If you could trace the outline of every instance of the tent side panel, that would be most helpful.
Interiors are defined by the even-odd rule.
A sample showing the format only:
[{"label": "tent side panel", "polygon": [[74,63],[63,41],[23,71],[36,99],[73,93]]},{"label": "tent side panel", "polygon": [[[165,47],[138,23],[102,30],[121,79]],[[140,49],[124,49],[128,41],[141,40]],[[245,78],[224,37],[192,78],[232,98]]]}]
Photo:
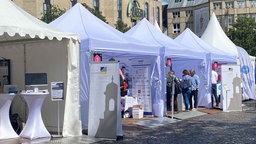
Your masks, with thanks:
[{"label": "tent side panel", "polygon": [[[6,43],[0,45],[0,56],[10,60],[10,71],[11,71],[10,75],[11,79],[11,83],[9,84],[17,85],[18,90],[21,90],[25,88],[24,85],[25,81],[24,80],[24,46],[23,44],[13,43]],[[13,100],[11,108],[12,109],[12,113],[17,113],[21,118],[23,122],[27,116],[28,111],[26,107],[26,103],[22,97],[18,96],[16,96]]]},{"label": "tent side panel", "polygon": [[[25,52],[26,60],[26,66],[25,71],[29,73],[29,72],[40,73],[47,73],[48,87],[49,92],[50,90],[50,86],[51,82],[64,82],[64,100],[66,99],[66,95],[65,91],[67,86],[67,62],[68,64],[67,55],[67,42],[63,42],[54,40],[52,41],[40,41],[36,43],[32,43],[26,44]],[[42,107],[42,117],[46,127],[47,127],[48,131],[53,131],[57,132],[57,126],[58,122],[57,117],[58,111],[58,105],[56,101],[52,101],[51,99],[51,95],[48,95],[45,100]],[[64,113],[65,101],[60,101],[59,106],[60,126],[62,130],[62,128]]]}]

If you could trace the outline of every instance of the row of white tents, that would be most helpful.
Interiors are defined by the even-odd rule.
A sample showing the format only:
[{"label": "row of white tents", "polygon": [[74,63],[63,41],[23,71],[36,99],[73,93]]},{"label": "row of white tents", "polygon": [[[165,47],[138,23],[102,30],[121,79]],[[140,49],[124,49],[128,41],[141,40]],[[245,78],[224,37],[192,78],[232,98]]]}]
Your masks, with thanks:
[{"label": "row of white tents", "polygon": [[[210,107],[211,100],[210,96],[211,64],[214,61],[235,64],[240,56],[216,49],[218,46],[206,44],[203,40],[199,38],[188,29],[182,33],[179,37],[174,40],[163,34],[145,19],[140,22],[125,34],[118,31],[102,21],[93,15],[80,4],[77,4],[60,17],[48,25],[33,17],[18,7],[9,0],[2,0],[0,6],[0,56],[11,59],[11,83],[18,85],[19,89],[25,89],[25,83],[24,74],[30,72],[47,72],[49,82],[58,81],[63,81],[65,84],[65,101],[60,103],[60,115],[61,119],[63,136],[68,136],[81,135],[82,128],[88,128],[89,87],[89,77],[90,57],[93,52],[101,52],[105,61],[112,57],[120,61],[127,62],[127,59],[132,59],[145,58],[151,61],[151,83],[153,105],[159,105],[163,107],[153,107],[153,114],[159,116],[163,115],[165,96],[165,82],[166,72],[165,61],[167,57],[172,58],[173,68],[179,78],[183,69],[195,69],[201,80],[199,99],[199,106]],[[57,120],[57,105],[47,96],[42,109],[42,116],[45,124],[48,130],[56,130]],[[20,97],[16,97],[13,103],[12,111],[20,114],[24,120],[28,113],[24,100]],[[247,97],[255,99],[254,91],[250,91]],[[214,14],[209,23],[215,18]],[[255,85],[252,82],[250,86]],[[248,60],[244,57],[244,61]],[[57,28],[63,31],[56,30]]]},{"label": "row of white tents", "polygon": [[[153,105],[158,105],[153,108],[153,114],[157,116],[162,116],[165,109],[161,107],[165,100],[165,80],[167,69],[164,65],[166,58],[172,58],[173,69],[178,77],[181,77],[183,69],[195,69],[200,78],[199,106],[211,107],[211,64],[214,62],[229,64],[237,64],[238,55],[235,55],[227,51],[215,48],[214,45],[209,44],[195,35],[193,32],[187,29],[174,40],[165,35],[156,27],[145,19],[142,20],[128,31],[124,34],[116,30],[93,15],[80,4],[77,4],[60,17],[51,23],[49,24],[64,31],[79,34],[81,37],[81,49],[80,53],[81,59],[81,87],[80,85],[81,117],[83,128],[88,128],[88,115],[89,93],[89,64],[91,52],[101,52],[103,55],[103,59],[106,60],[113,57],[121,62],[127,62],[127,59],[146,57],[151,60],[151,84]],[[215,17],[214,13],[209,23],[215,22],[216,17]],[[110,46],[108,45],[114,41],[119,43]],[[254,92],[250,94],[250,98],[255,98]],[[124,45],[121,43],[127,40],[129,44]],[[213,31],[222,31],[222,29],[216,29]],[[145,49],[141,48],[143,43]],[[226,34],[224,39],[228,39]],[[219,25],[218,23],[214,23],[214,25]]]}]

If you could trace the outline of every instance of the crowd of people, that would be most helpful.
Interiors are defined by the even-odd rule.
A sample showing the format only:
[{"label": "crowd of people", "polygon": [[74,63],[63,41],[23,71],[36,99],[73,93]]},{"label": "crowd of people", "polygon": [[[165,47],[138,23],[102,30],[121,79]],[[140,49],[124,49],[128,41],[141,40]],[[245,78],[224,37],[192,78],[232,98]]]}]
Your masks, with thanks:
[{"label": "crowd of people", "polygon": [[[184,69],[182,73],[183,74],[181,79],[180,79],[175,76],[175,73],[172,69],[168,74],[166,88],[166,99],[167,111],[169,111],[173,108],[171,108],[172,102],[172,96],[174,97],[173,100],[174,112],[178,112],[178,103],[177,99],[179,94],[182,94],[186,113],[187,111],[196,110],[198,107],[198,94],[200,82],[199,76],[196,73],[194,69],[189,70],[185,69]],[[218,75],[216,71],[212,69],[212,87],[211,91],[212,105],[212,109],[214,106],[218,107],[220,102],[220,99],[217,94],[217,89]]]},{"label": "crowd of people", "polygon": [[185,107],[185,111],[187,111],[195,109],[198,107],[198,93],[200,81],[199,76],[196,74],[194,69],[192,69],[189,71],[185,69],[184,71],[183,69],[183,75],[181,79],[181,80],[175,76],[175,72],[171,70],[167,79],[167,93],[166,97],[167,103],[167,111],[172,109],[171,108],[172,101],[172,96],[174,96],[174,100],[173,102],[174,108],[174,112],[178,112],[178,104],[177,100],[178,94],[182,93],[184,103]]},{"label": "crowd of people", "polygon": [[[173,70],[169,71],[167,79],[166,88],[166,93],[167,91],[166,98],[166,103],[167,111],[171,111],[172,107],[172,96],[173,98],[173,106],[174,112],[178,113],[179,112],[178,105],[178,98],[179,94],[182,94],[184,104],[185,108],[185,112],[193,110],[196,110],[198,107],[198,94],[200,82],[200,78],[199,77],[196,73],[194,69],[189,70],[185,69],[184,69],[182,73],[183,74],[181,79],[175,76],[175,72]],[[217,95],[217,87],[218,75],[216,71],[212,69],[212,89],[211,93],[212,97],[212,107],[214,107],[214,100],[216,104],[216,106],[219,106],[219,99]],[[125,68],[123,65],[120,70],[120,89],[121,95],[122,97],[126,95],[127,95],[128,83],[127,83],[124,75],[125,73]]]}]

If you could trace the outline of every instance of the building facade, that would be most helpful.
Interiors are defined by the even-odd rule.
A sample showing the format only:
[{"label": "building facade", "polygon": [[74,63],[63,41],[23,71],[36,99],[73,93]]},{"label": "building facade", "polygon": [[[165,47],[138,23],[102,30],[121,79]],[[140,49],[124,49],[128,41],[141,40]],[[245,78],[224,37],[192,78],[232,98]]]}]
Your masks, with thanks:
[{"label": "building facade", "polygon": [[114,27],[118,20],[122,21],[126,24],[131,27],[141,20],[143,17],[147,18],[152,24],[156,19],[160,27],[162,26],[162,5],[160,1],[156,0],[13,0],[17,5],[32,15],[40,19],[44,14],[46,10],[50,8],[52,5],[57,6],[61,9],[65,9],[67,10],[77,3],[85,3],[90,7],[95,9],[101,11],[103,16],[106,17],[106,21],[112,26]]},{"label": "building facade", "polygon": [[167,18],[168,24],[167,28],[168,30],[167,35],[173,38],[176,37],[187,28],[190,28],[194,33],[200,37],[203,33],[208,23],[209,19],[213,12],[214,12],[218,20],[224,31],[227,31],[236,20],[237,18],[246,16],[252,18],[256,20],[256,0],[203,0],[199,1],[195,0],[170,0],[167,10]]}]

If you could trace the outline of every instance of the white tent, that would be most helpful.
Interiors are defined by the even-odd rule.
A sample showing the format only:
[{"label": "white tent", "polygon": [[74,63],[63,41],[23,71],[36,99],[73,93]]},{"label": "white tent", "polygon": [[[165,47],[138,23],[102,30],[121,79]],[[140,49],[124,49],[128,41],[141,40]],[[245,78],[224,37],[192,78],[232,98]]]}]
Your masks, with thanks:
[{"label": "white tent", "polygon": [[236,45],[227,37],[225,33],[222,29],[215,15],[215,13],[213,13],[208,24],[206,29],[201,37],[201,39],[205,41],[207,43],[221,50],[231,54],[235,56],[238,56],[238,53],[236,49]]},{"label": "white tent", "polygon": [[172,58],[183,59],[181,58],[200,59],[205,55],[198,51],[196,52],[192,50],[190,50],[187,46],[183,46],[176,42],[172,39],[164,34],[160,31],[152,24],[145,18],[138,23],[128,31],[125,34],[132,37],[136,38],[146,43],[154,44],[155,45],[159,45],[165,47],[165,55],[167,56],[171,56]]},{"label": "white tent", "polygon": [[[0,56],[11,60],[11,84],[14,84],[18,86],[18,90],[25,90],[25,73],[47,73],[48,87],[44,87],[50,89],[50,82],[55,82],[57,81],[64,82],[65,86],[65,101],[60,102],[60,115],[61,119],[60,123],[63,123],[62,132],[63,136],[68,136],[81,135],[81,131],[79,111],[79,55],[78,56],[79,48],[79,38],[76,34],[65,33],[58,30],[37,19],[24,11],[9,0],[0,0]],[[45,99],[42,109],[42,117],[46,126],[49,131],[57,131],[57,103],[52,101],[50,95]],[[19,95],[13,100],[12,109],[12,113],[18,113],[25,122],[27,115],[29,111],[26,107],[25,101]]]},{"label": "white tent", "polygon": [[[105,61],[112,57],[120,61],[120,64],[124,64],[134,58],[142,58],[150,60],[151,64],[151,88],[152,90],[157,80],[162,81],[163,79],[161,75],[161,72],[164,66],[161,61],[160,57],[163,52],[161,52],[161,47],[153,45],[150,46],[142,42],[132,38],[126,36],[109,25],[99,19],[92,14],[79,3],[78,3],[60,17],[51,23],[50,24],[64,31],[71,32],[75,33],[80,35],[81,39],[81,49],[80,53],[81,59],[81,88],[80,98],[81,104],[81,116],[83,128],[88,128],[88,116],[89,94],[89,71],[90,55],[95,52],[99,52],[102,53],[103,59]],[[152,95],[153,99],[162,99],[163,95],[161,91],[158,93],[153,93]],[[157,87],[161,88],[161,85],[157,85]],[[153,104],[158,102],[153,100]],[[160,111],[158,110],[153,110],[154,111]]]},{"label": "white tent", "polygon": [[182,32],[179,36],[174,39],[176,42],[181,43],[187,46],[193,47],[193,48],[198,50],[201,51],[205,51],[210,53],[211,54],[211,58],[212,62],[217,61],[217,62],[232,63],[236,63],[236,57],[232,55],[229,53],[222,51],[224,50],[217,49],[211,45],[205,42],[196,35],[188,28],[186,30]]},{"label": "white tent", "polygon": [[154,20],[154,24],[155,28],[159,30],[161,32],[162,31],[158,24],[156,20]]},{"label": "white tent", "polygon": [[254,69],[255,61],[255,57],[253,57],[249,56],[247,52],[242,48],[237,46],[237,48],[239,55],[240,66],[242,78],[243,90],[243,99],[256,99],[255,90],[255,67]]},{"label": "white tent", "polygon": [[167,58],[171,58],[172,60],[172,68],[175,72],[176,76],[180,78],[182,77],[182,71],[185,69],[195,69],[195,70],[201,79],[199,97],[201,100],[200,106],[204,106],[209,107],[211,106],[210,102],[207,97],[208,94],[209,96],[208,84],[209,86],[210,63],[208,52],[195,49],[192,47],[180,44],[175,41],[169,37],[162,33],[157,29],[156,29],[154,25],[149,22],[145,19],[145,18],[141,21],[126,33],[126,34],[138,39],[146,43],[154,44],[162,46],[166,47],[165,48],[165,57]]},{"label": "white tent", "polygon": [[[242,71],[242,83],[244,91],[243,96],[244,99],[249,99],[247,98],[256,99],[255,92],[255,84],[253,76],[255,72],[253,69],[252,63],[251,63],[247,61],[251,59],[250,58],[247,52],[243,50],[239,46],[239,48],[230,40],[222,29],[214,13],[213,13],[211,17],[207,27],[201,38],[203,40],[207,43],[217,48],[233,55],[237,57],[238,61],[237,63],[241,66],[240,67]],[[242,69],[246,69],[246,71],[243,71]]]}]

